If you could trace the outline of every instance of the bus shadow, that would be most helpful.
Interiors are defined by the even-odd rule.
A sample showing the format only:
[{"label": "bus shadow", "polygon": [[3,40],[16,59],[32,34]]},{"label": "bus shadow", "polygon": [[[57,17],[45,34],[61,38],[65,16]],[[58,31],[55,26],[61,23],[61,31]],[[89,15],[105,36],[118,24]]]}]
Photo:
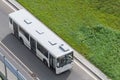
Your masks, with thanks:
[{"label": "bus shadow", "polygon": [[37,56],[36,56],[25,46],[15,37],[14,38],[13,34],[10,34],[6,36],[2,41],[2,43],[6,46],[7,46],[8,49],[12,52],[13,52],[13,54],[17,56],[29,69],[34,73],[42,80],[68,80],[69,77],[71,73],[71,71],[67,71],[63,73],[58,75],[56,74],[49,68],[45,65],[44,64],[40,59],[39,60]]}]

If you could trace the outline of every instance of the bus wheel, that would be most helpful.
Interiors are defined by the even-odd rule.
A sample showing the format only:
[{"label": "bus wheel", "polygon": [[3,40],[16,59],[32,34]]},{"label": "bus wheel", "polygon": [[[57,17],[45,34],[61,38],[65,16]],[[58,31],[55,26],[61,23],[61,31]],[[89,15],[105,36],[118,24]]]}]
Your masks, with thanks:
[{"label": "bus wheel", "polygon": [[43,58],[43,63],[48,66],[48,64],[46,60],[44,59]]}]

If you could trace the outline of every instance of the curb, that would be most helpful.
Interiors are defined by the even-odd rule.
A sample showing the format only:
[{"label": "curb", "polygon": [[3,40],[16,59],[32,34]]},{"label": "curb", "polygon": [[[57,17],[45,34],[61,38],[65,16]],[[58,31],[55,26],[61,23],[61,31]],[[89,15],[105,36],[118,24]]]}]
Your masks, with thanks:
[{"label": "curb", "polygon": [[74,58],[88,70],[100,80],[110,80],[105,74],[96,67],[86,59],[85,58],[85,57],[80,54],[76,51],[74,49]]},{"label": "curb", "polygon": [[[104,73],[97,68],[91,63],[80,54],[76,51],[74,49],[75,54],[74,52],[74,58],[88,70],[100,80],[110,80]],[[20,3],[16,2],[16,0],[5,0],[12,5],[12,6],[17,10],[25,8],[19,4]]]},{"label": "curb", "polygon": [[17,10],[23,9],[24,7],[19,4],[16,0],[6,0],[6,2],[7,2]]},{"label": "curb", "polygon": [[11,2],[10,0],[6,0],[9,4],[10,2],[10,6],[11,5],[17,10],[19,10],[18,6],[17,8],[16,5]]}]

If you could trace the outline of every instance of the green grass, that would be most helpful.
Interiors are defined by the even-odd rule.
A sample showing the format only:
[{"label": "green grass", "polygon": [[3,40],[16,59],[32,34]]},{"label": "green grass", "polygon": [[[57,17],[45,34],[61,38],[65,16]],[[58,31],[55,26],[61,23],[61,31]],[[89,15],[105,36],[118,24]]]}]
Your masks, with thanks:
[{"label": "green grass", "polygon": [[61,37],[75,49],[83,55],[101,70],[110,78],[113,80],[120,80],[120,0],[16,0],[19,2],[25,7],[33,14],[45,24],[52,30]]}]

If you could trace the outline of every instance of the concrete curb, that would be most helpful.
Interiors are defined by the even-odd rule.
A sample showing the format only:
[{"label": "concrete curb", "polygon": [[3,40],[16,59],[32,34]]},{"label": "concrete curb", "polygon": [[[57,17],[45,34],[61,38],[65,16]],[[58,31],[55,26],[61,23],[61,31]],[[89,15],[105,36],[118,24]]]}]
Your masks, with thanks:
[{"label": "concrete curb", "polygon": [[[74,49],[75,54],[74,52],[74,58],[79,62],[88,70],[99,79],[102,80],[110,80],[106,75],[97,68],[91,63],[87,60],[80,54],[76,51]],[[14,7],[15,7],[16,11],[17,10],[25,8],[22,6],[17,2],[15,1],[17,0],[5,0],[8,2]]]},{"label": "concrete curb", "polygon": [[98,79],[103,80],[110,80],[105,74],[96,67],[86,59],[80,54],[76,51],[74,49],[74,55],[75,59],[79,61],[84,67],[97,77]]},{"label": "concrete curb", "polygon": [[17,10],[25,8],[19,4],[16,0],[6,0],[6,2],[7,2],[15,8]]}]

